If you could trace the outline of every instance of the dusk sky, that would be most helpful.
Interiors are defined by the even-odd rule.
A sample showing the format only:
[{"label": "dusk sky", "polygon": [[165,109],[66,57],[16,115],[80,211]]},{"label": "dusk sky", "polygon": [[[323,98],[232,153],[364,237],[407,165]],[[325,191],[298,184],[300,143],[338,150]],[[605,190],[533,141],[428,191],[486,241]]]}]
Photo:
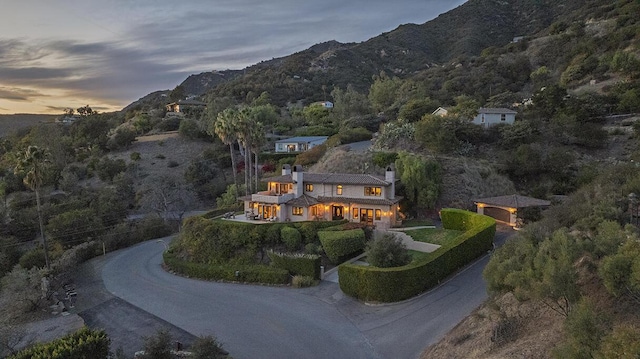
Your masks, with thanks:
[{"label": "dusk sky", "polygon": [[424,23],[462,4],[467,0],[270,0],[186,0],[182,1],[154,0],[8,0],[0,14],[0,113],[61,113],[65,109],[88,105],[101,112],[118,110],[153,91],[173,89],[191,74],[215,70],[240,69],[264,60],[288,55],[324,41],[361,42],[407,23]]}]

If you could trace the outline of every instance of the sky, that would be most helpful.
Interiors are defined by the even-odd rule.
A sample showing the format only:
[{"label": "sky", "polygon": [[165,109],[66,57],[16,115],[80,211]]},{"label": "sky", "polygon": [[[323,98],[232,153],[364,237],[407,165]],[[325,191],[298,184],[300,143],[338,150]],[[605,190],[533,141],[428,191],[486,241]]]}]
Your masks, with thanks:
[{"label": "sky", "polygon": [[361,42],[407,23],[422,24],[462,4],[464,0],[189,0],[5,0],[0,15],[0,114],[23,113],[41,113],[60,114],[65,109],[88,105],[101,112],[115,111],[154,91],[173,89],[190,75],[208,71],[245,68],[261,61],[284,56],[306,49],[315,44],[332,40],[343,42]]}]

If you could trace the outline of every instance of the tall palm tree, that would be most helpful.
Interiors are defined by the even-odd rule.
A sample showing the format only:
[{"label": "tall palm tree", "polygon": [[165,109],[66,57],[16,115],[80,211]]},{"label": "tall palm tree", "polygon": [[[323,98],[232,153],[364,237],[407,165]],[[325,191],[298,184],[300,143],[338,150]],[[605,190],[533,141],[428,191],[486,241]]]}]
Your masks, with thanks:
[{"label": "tall palm tree", "polygon": [[252,127],[251,136],[252,149],[254,153],[255,158],[254,162],[255,170],[254,174],[255,176],[255,191],[258,191],[258,157],[261,149],[265,142],[266,142],[264,126],[262,122],[256,122],[254,126]]},{"label": "tall palm tree", "polygon": [[248,195],[252,193],[252,189],[251,172],[252,168],[251,163],[251,132],[254,125],[252,118],[251,108],[244,107],[239,110],[238,120],[236,123],[238,131],[237,132],[239,143],[244,149],[245,169],[245,194]]},{"label": "tall palm tree", "polygon": [[48,249],[43,224],[41,209],[39,190],[44,178],[46,169],[49,162],[48,158],[49,154],[47,150],[38,148],[37,146],[29,146],[24,153],[19,159],[14,171],[17,174],[23,174],[24,176],[23,181],[25,185],[35,192],[39,224],[44,251],[45,261],[47,269],[50,269],[50,263],[48,255]]},{"label": "tall palm tree", "polygon": [[229,146],[232,166],[232,171],[234,184],[237,186],[238,184],[237,180],[236,165],[234,146],[237,140],[237,132],[235,124],[237,123],[238,111],[233,108],[228,108],[219,113],[214,121],[210,121],[207,131],[211,136],[217,135],[223,143]]}]

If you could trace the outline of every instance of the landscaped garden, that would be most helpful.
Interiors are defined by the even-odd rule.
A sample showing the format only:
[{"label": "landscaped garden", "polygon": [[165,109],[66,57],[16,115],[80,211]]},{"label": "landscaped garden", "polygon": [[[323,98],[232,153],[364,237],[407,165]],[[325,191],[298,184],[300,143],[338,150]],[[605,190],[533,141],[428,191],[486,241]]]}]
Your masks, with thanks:
[{"label": "landscaped garden", "polygon": [[362,225],[341,221],[317,221],[309,222],[256,224],[200,217],[194,217],[186,220],[180,235],[164,255],[164,261],[168,268],[175,272],[191,277],[213,280],[281,285],[291,284],[302,286],[309,285],[320,279],[321,264],[328,268],[334,266],[362,252],[372,232]]},{"label": "landscaped garden", "polygon": [[462,210],[452,209],[444,209],[440,212],[444,231],[423,233],[425,239],[429,238],[429,234],[440,239],[442,244],[435,252],[422,254],[410,253],[412,259],[403,265],[393,267],[367,266],[352,264],[343,264],[339,266],[340,289],[347,294],[364,301],[373,302],[394,302],[410,298],[423,292],[435,286],[448,276],[492,248],[495,234],[495,220],[489,217]]}]

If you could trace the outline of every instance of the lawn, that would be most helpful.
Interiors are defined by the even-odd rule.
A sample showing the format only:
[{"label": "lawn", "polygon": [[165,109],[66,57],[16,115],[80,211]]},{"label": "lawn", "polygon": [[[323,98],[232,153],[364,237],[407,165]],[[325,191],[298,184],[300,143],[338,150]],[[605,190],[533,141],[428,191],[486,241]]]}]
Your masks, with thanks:
[{"label": "lawn", "polygon": [[424,229],[410,230],[404,232],[411,237],[416,241],[440,245],[443,245],[453,240],[459,236],[463,231],[444,229],[433,229],[428,228]]},{"label": "lawn", "polygon": [[434,224],[433,220],[429,219],[411,219],[407,220],[403,220],[402,223],[402,227],[408,227],[427,226],[433,226]]}]

